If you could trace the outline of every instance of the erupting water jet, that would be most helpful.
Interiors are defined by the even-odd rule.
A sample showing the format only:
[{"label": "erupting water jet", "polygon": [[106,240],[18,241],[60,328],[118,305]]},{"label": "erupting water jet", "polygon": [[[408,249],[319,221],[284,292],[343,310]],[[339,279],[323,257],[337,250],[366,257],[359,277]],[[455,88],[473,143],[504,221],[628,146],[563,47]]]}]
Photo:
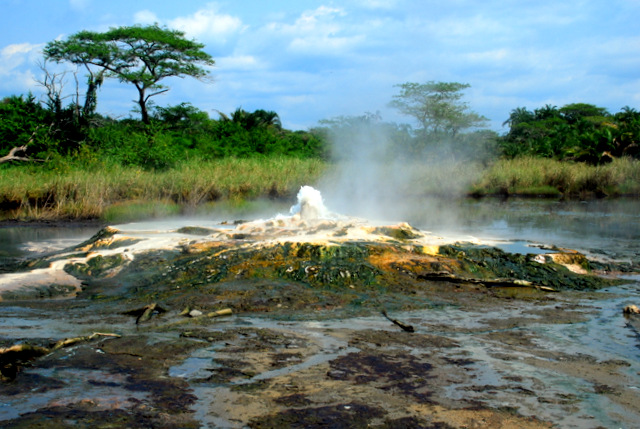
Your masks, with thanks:
[{"label": "erupting water jet", "polygon": [[315,220],[336,217],[325,207],[321,192],[310,186],[302,186],[297,195],[297,204],[291,207],[290,214],[303,220]]}]

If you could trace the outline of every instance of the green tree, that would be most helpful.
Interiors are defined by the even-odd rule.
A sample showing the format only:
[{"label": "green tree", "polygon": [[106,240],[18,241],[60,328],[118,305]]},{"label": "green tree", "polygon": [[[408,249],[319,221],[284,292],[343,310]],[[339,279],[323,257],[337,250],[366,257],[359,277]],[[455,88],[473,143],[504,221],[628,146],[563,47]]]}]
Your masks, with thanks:
[{"label": "green tree", "polygon": [[584,119],[591,119],[592,122],[603,122],[607,117],[611,116],[606,109],[591,104],[583,103],[572,103],[564,106],[558,110],[558,113],[562,115],[567,121],[572,124]]},{"label": "green tree", "polygon": [[504,124],[510,127],[509,132],[498,140],[503,155],[507,157],[530,155],[554,158],[562,160],[584,161],[593,164],[600,164],[621,156],[639,156],[638,142],[640,137],[640,114],[632,108],[626,107],[613,116],[604,108],[584,103],[572,103],[559,108],[548,104],[531,112],[522,107],[512,110],[509,118]]},{"label": "green tree", "polygon": [[625,156],[632,156],[640,159],[640,112],[635,109],[628,106],[624,106],[621,111],[615,114],[614,117],[618,126],[618,132],[615,139],[616,153]]},{"label": "green tree", "polygon": [[272,128],[278,130],[282,128],[279,116],[275,111],[268,111],[261,109],[256,109],[253,113],[246,111],[241,108],[238,108],[228,116],[220,112],[221,121],[229,121],[241,126],[245,130],[249,131],[255,128],[263,127],[268,128]]},{"label": "green tree", "polygon": [[152,25],[145,26],[117,27],[103,33],[84,31],[74,34],[65,40],[49,42],[44,49],[45,58],[58,62],[67,61],[77,65],[82,65],[89,71],[87,97],[85,104],[87,110],[95,109],[96,102],[96,92],[104,78],[116,78],[122,82],[133,84],[138,92],[138,103],[142,119],[145,124],[149,124],[148,101],[152,97],[170,90],[159,82],[166,78],[174,76],[179,77],[188,76],[200,79],[205,77],[209,73],[199,65],[213,65],[214,61],[211,56],[202,50],[205,45],[185,39],[183,32]]},{"label": "green tree", "polygon": [[400,88],[399,94],[393,96],[390,106],[396,108],[403,114],[414,117],[420,125],[425,136],[432,135],[438,137],[455,137],[460,131],[485,125],[487,119],[469,110],[468,104],[460,100],[464,97],[462,91],[470,87],[471,85],[453,82],[438,82],[430,81],[423,84],[409,82],[395,86]]},{"label": "green tree", "polygon": [[154,118],[164,123],[170,128],[178,129],[190,132],[198,130],[210,121],[209,115],[205,112],[195,107],[189,103],[184,102],[174,106],[162,107],[155,107]]}]

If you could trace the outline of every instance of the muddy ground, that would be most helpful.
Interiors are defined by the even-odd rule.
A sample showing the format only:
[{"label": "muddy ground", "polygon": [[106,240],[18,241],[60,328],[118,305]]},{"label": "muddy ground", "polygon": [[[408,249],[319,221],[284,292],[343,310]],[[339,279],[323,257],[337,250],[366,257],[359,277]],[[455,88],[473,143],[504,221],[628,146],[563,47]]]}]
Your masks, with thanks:
[{"label": "muddy ground", "polygon": [[[136,325],[136,314],[123,314],[127,303],[98,302],[85,298],[1,303],[4,346],[23,343],[50,348],[57,340],[95,333],[117,333],[119,337],[101,336],[62,347],[41,357],[13,362],[13,374],[5,370],[5,380],[0,385],[0,417],[4,428],[56,427],[253,428],[476,428],[635,427],[640,421],[640,395],[636,385],[640,369],[635,359],[577,352],[572,344],[563,349],[548,338],[549,331],[562,332],[564,327],[579,326],[602,316],[603,306],[624,301],[624,292],[532,292],[519,296],[514,291],[439,282],[425,285],[421,298],[433,303],[420,311],[389,313],[390,317],[414,327],[414,332],[406,332],[382,316],[376,308],[352,311],[352,316],[319,306],[292,312],[281,303],[262,313],[247,312],[212,318],[180,316],[180,308],[163,308]],[[620,313],[621,322],[628,335],[638,335]],[[210,310],[228,307],[223,297]]]},{"label": "muddy ground", "polygon": [[[340,226],[329,244],[295,241],[265,245],[246,230],[223,230],[226,240],[208,238],[206,229],[172,232],[165,242],[154,232],[154,247],[144,247],[146,236],[124,236],[107,228],[71,250],[6,266],[0,304],[0,426],[7,428],[113,428],[117,427],[166,428],[629,428],[640,427],[640,316],[623,316],[622,307],[640,301],[635,265],[594,263],[574,252],[539,255],[511,255],[489,246],[464,244],[431,246],[415,243],[417,233],[406,228],[369,228],[367,234],[378,234],[376,240],[336,243],[346,232]],[[56,265],[61,267],[56,273],[73,283],[20,287]],[[615,268],[628,270],[625,282],[602,276]],[[157,243],[184,243],[167,250]]]}]

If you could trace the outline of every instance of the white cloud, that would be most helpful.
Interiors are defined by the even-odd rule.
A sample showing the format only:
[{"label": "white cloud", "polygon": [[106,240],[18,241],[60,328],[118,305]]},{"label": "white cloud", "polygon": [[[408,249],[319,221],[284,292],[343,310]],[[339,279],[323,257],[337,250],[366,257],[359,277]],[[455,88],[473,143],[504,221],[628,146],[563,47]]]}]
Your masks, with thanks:
[{"label": "white cloud", "polygon": [[210,3],[205,8],[201,9],[189,16],[176,18],[167,22],[169,27],[184,31],[186,35],[193,38],[210,42],[224,43],[232,36],[242,31],[244,27],[241,19],[227,14],[219,13],[219,7],[214,3]]},{"label": "white cloud", "polygon": [[391,10],[395,8],[398,2],[397,0],[355,0],[355,3],[361,7],[371,9],[384,9]]},{"label": "white cloud", "polygon": [[237,56],[232,56],[222,57],[216,60],[217,66],[226,71],[241,70],[249,70],[254,71],[264,67],[264,65],[260,64],[258,60],[254,56],[246,55],[241,55]]},{"label": "white cloud", "polygon": [[9,45],[2,49],[1,53],[3,57],[9,57],[17,55],[29,53],[30,52],[40,45],[34,45],[27,43],[23,43],[21,44],[15,44]]},{"label": "white cloud", "polygon": [[0,52],[0,74],[6,74],[23,64],[30,62],[40,55],[40,51],[43,45],[41,44],[36,44],[22,43],[20,44],[13,44],[5,46]]},{"label": "white cloud", "polygon": [[11,92],[17,94],[34,89],[36,85],[35,75],[31,69],[40,58],[41,54],[42,44],[36,44],[22,43],[8,45],[0,50],[0,88]]},{"label": "white cloud", "polygon": [[352,48],[365,39],[363,35],[343,35],[346,31],[346,27],[338,19],[347,15],[343,9],[321,6],[317,9],[303,12],[293,24],[271,23],[265,28],[269,31],[289,39],[288,46],[289,51],[295,53],[312,54],[325,53],[339,54]]},{"label": "white cloud", "polygon": [[340,37],[334,37],[330,35],[310,35],[303,37],[299,37],[292,40],[289,47],[292,52],[308,54],[329,53],[337,54],[344,51],[348,50],[359,43],[360,41],[364,40],[364,36]]},{"label": "white cloud", "polygon": [[150,25],[159,22],[157,15],[153,12],[148,10],[143,10],[134,14],[134,22],[138,24]]},{"label": "white cloud", "polygon": [[84,10],[89,6],[90,0],[69,0],[70,7],[75,10]]}]

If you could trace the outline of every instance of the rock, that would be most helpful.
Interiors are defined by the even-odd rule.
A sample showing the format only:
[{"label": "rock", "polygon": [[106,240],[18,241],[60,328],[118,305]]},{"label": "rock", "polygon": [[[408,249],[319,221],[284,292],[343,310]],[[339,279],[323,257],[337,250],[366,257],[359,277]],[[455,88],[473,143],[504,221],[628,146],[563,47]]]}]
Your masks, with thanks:
[{"label": "rock", "polygon": [[199,310],[194,310],[196,309],[189,311],[189,316],[192,317],[198,317],[203,315],[203,312]]}]

